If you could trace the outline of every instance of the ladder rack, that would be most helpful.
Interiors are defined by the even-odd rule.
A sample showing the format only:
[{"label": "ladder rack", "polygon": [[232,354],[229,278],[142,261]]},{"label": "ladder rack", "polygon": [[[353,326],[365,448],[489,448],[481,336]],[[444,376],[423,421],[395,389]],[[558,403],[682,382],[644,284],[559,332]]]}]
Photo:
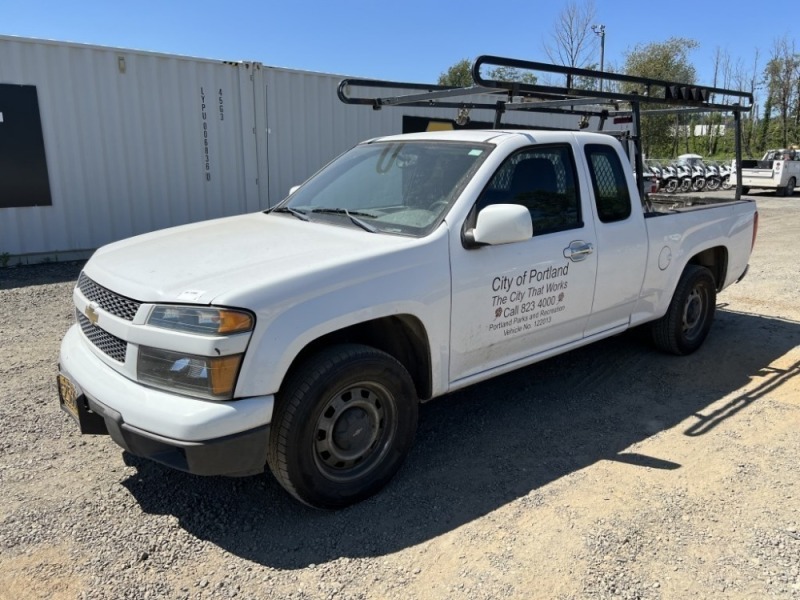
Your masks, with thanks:
[{"label": "ladder rack", "polygon": [[[656,79],[481,54],[473,63],[471,73],[474,84],[466,87],[348,78],[340,82],[337,93],[343,104],[370,105],[375,111],[387,106],[454,108],[459,110],[486,109],[495,111],[494,128],[501,128],[503,114],[509,111],[519,111],[579,115],[583,117],[599,117],[601,132],[607,118],[630,119],[633,123],[636,146],[635,167],[637,174],[643,173],[640,137],[641,114],[730,112],[734,115],[737,182],[736,199],[741,193],[741,113],[752,110],[753,96],[748,92]],[[534,75],[533,82],[522,77],[509,81],[487,78],[482,74],[485,67],[514,69],[514,73]],[[350,93],[358,88],[389,89],[408,93],[391,96],[354,96]],[[542,74],[564,76],[565,86],[540,84]],[[638,176],[641,194],[643,180]],[[653,106],[642,110],[640,105]],[[723,101],[715,101],[721,96]]]}]

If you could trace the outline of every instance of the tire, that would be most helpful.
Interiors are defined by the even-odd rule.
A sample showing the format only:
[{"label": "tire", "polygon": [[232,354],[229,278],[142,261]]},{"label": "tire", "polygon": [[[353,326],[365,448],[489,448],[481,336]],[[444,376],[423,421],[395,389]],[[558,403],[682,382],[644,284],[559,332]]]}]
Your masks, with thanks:
[{"label": "tire", "polygon": [[707,336],[714,317],[716,301],[716,288],[713,276],[707,268],[696,265],[687,265],[680,278],[666,314],[651,325],[652,338],[656,346],[662,351],[678,355],[690,354],[700,348]]},{"label": "tire", "polygon": [[390,355],[367,346],[350,344],[331,347],[311,357],[290,374],[279,396],[273,420],[268,452],[268,465],[279,483],[293,496],[309,506],[326,509],[340,508],[360,501],[376,493],[395,475],[412,446],[417,426],[418,400],[413,382],[406,369]]},{"label": "tire", "polygon": [[733,186],[730,181],[730,177],[726,177],[722,179],[721,188],[724,190],[728,190],[732,188]]},{"label": "tire", "polygon": [[679,183],[677,179],[672,178],[667,181],[665,189],[668,193],[674,193],[677,191]]},{"label": "tire", "polygon": [[698,192],[702,191],[706,184],[706,180],[702,177],[697,177],[699,178],[693,179],[691,187],[693,191]]},{"label": "tire", "polygon": [[796,183],[795,178],[790,178],[785,187],[778,187],[776,192],[779,197],[788,197],[793,196]]},{"label": "tire", "polygon": [[718,177],[711,177],[706,180],[706,191],[715,191],[720,188],[721,182]]},{"label": "tire", "polygon": [[692,180],[689,178],[685,178],[681,180],[679,191],[683,193],[689,192],[691,190],[692,186]]}]

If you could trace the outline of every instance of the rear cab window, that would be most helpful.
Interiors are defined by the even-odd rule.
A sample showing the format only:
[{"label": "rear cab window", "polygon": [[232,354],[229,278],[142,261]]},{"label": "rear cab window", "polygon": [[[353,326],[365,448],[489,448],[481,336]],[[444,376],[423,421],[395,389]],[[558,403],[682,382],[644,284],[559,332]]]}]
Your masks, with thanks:
[{"label": "rear cab window", "polygon": [[626,220],[630,216],[632,211],[630,193],[627,180],[623,166],[616,151],[612,146],[603,144],[586,144],[585,153],[589,168],[598,216],[599,220],[603,223],[609,223]]}]

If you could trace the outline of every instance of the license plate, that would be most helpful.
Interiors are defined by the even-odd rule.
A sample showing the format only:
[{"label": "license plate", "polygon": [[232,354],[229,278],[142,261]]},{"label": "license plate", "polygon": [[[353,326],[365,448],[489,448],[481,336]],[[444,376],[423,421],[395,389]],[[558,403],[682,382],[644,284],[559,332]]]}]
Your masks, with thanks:
[{"label": "license plate", "polygon": [[76,388],[68,378],[61,374],[57,375],[60,402],[66,411],[79,421],[77,400],[78,394]]}]

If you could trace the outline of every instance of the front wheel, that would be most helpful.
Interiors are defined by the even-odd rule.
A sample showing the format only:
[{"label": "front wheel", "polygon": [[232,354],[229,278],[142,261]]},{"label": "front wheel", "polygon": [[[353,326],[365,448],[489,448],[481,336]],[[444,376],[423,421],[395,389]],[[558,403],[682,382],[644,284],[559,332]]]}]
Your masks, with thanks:
[{"label": "front wheel", "polygon": [[268,460],[271,471],[285,489],[299,500],[313,507],[330,509],[343,507],[367,498],[383,487],[397,472],[412,445],[417,425],[418,401],[414,385],[406,369],[390,355],[368,346],[348,344],[331,347],[313,356],[292,372],[281,392],[275,411],[269,445]]},{"label": "front wheel", "polygon": [[670,178],[667,182],[665,188],[668,193],[674,193],[677,191],[679,184],[678,180],[674,178]]},{"label": "front wheel", "polygon": [[720,188],[721,180],[717,176],[713,176],[706,179],[706,190],[711,191],[715,191]]},{"label": "front wheel", "polygon": [[714,278],[707,268],[697,265],[687,265],[680,278],[666,314],[651,325],[652,338],[656,346],[663,351],[679,355],[685,355],[694,352],[702,345],[708,334],[714,317],[716,298],[716,290]]}]

